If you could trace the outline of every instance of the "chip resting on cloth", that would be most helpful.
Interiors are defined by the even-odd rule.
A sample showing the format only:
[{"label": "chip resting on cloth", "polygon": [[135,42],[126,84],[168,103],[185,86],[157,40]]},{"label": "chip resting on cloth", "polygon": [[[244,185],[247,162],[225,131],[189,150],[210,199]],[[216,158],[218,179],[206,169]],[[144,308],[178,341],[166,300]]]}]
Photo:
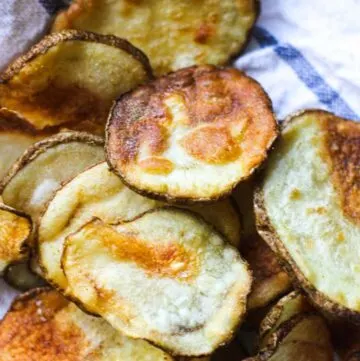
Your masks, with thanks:
[{"label": "chip resting on cloth", "polygon": [[360,235],[360,124],[340,118],[324,111],[309,110],[291,117],[285,123],[280,140],[270,157],[262,179],[255,196],[255,207],[258,231],[265,240],[282,259],[287,270],[304,290],[314,303],[336,317],[344,317],[360,324],[360,272],[359,257],[360,247],[359,243]]},{"label": "chip resting on cloth", "polygon": [[177,355],[196,356],[211,354],[218,346],[230,341],[244,315],[246,306],[246,298],[250,290],[251,276],[247,266],[236,249],[225,241],[223,237],[211,226],[194,213],[174,208],[160,208],[146,213],[132,221],[115,225],[108,225],[97,219],[92,221],[67,238],[62,258],[62,264],[70,289],[69,295],[90,312],[101,315],[117,329],[132,337],[146,339]]}]

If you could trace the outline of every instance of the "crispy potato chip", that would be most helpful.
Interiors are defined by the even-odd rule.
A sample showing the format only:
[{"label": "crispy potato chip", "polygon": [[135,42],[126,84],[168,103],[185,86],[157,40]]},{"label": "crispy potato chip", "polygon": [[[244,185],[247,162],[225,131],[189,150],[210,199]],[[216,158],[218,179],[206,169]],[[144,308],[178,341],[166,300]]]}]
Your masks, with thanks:
[{"label": "crispy potato chip", "polygon": [[267,341],[269,336],[279,328],[282,324],[290,319],[296,315],[308,312],[313,311],[313,309],[304,296],[300,292],[294,291],[279,300],[269,311],[266,316],[263,320],[260,325],[259,333],[263,343]]},{"label": "crispy potato chip", "polygon": [[47,361],[51,360],[62,361],[168,361],[174,360],[170,356],[145,341],[131,339],[119,333],[103,320],[88,315],[66,300],[57,292],[48,288],[41,288],[33,290],[18,297],[0,324],[0,345],[1,359],[5,361]]},{"label": "crispy potato chip", "polygon": [[144,54],[125,40],[109,35],[104,35],[71,30],[47,36],[37,44],[26,54],[15,61],[0,77],[0,108],[5,108],[13,111],[19,116],[25,118],[35,128],[40,130],[53,127],[65,127],[77,130],[83,130],[102,135],[110,105],[117,97],[149,79],[151,75],[151,69],[148,60]]},{"label": "crispy potato chip", "polygon": [[270,100],[257,82],[235,69],[220,69],[210,66],[202,66],[184,69],[158,79],[147,85],[141,86],[134,91],[121,97],[113,107],[108,120],[106,148],[108,161],[112,169],[133,189],[150,197],[175,202],[189,202],[217,200],[228,195],[237,184],[249,177],[267,156],[267,152],[277,135],[277,124],[272,111]]},{"label": "crispy potato chip", "polygon": [[287,274],[282,270],[274,253],[258,234],[254,234],[252,237],[248,237],[244,239],[241,245],[241,252],[243,256],[248,263],[253,273],[254,279],[251,292],[248,299],[248,306],[249,310],[266,306],[280,296],[288,292],[291,287],[291,282]]},{"label": "crispy potato chip", "polygon": [[311,307],[307,302],[304,296],[297,292],[293,292],[279,301],[270,312],[265,319],[260,329],[262,339],[260,351],[257,356],[246,360],[247,361],[288,361],[292,360],[307,361],[333,361],[334,355],[330,339],[330,334],[324,319],[319,315],[313,312]]},{"label": "crispy potato chip", "polygon": [[5,270],[4,275],[4,279],[6,283],[17,289],[21,291],[26,291],[37,287],[41,287],[47,285],[46,281],[40,277],[38,272],[34,272],[30,267],[29,260],[9,265]]},{"label": "crispy potato chip", "polygon": [[4,271],[10,264],[22,261],[28,254],[28,247],[27,242],[31,234],[32,228],[31,218],[24,213],[4,205],[5,204],[0,204],[0,275],[2,275]]},{"label": "crispy potato chip", "polygon": [[264,173],[264,178],[256,193],[256,213],[259,233],[272,248],[284,261],[284,265],[316,305],[335,316],[350,319],[360,323],[360,269],[358,256],[360,232],[360,124],[355,122],[339,118],[325,111],[310,110],[295,115],[288,120],[282,131],[282,137],[270,158]]},{"label": "crispy potato chip", "polygon": [[119,0],[115,1],[97,0],[74,0],[68,9],[58,15],[53,25],[53,31],[57,31],[70,28],[94,31],[98,33],[113,34],[127,39],[141,49],[148,55],[157,74],[161,74],[196,64],[211,64],[218,65],[226,63],[231,57],[239,53],[246,43],[251,29],[257,17],[259,10],[259,2],[255,0],[218,0],[214,1],[210,0],[193,1],[179,0],[175,2],[168,0],[135,1]]},{"label": "crispy potato chip", "polygon": [[231,339],[236,328],[244,315],[246,299],[251,283],[251,275],[236,249],[227,243],[213,228],[194,213],[174,208],[160,208],[146,213],[132,221],[111,226],[95,219],[67,238],[62,258],[62,264],[69,286],[69,294],[91,312],[101,315],[117,329],[132,337],[146,339],[177,355],[188,356],[206,356]]},{"label": "crispy potato chip", "polygon": [[35,223],[38,218],[52,194],[63,182],[68,180],[88,167],[104,159],[103,144],[103,139],[86,133],[78,132],[64,132],[36,143],[28,149],[11,169],[1,185],[3,199],[4,203],[15,208],[23,211],[30,215]]},{"label": "crispy potato chip", "polygon": [[19,118],[14,113],[0,108],[0,155],[1,153],[0,162],[0,180],[4,177],[18,157],[22,155],[25,150],[32,144],[42,139],[48,135],[36,130],[25,121]]},{"label": "crispy potato chip", "polygon": [[[38,247],[39,261],[43,269],[46,278],[57,287],[66,290],[67,283],[60,265],[60,259],[65,239],[69,234],[76,231],[94,217],[98,217],[106,223],[115,223],[130,220],[144,212],[154,208],[164,206],[164,203],[143,197],[132,191],[123,184],[120,179],[109,170],[105,162],[94,166],[78,175],[55,193],[41,219],[38,234]],[[188,207],[192,210],[200,214],[209,222],[215,225],[217,229],[225,235],[234,245],[238,245],[240,237],[240,226],[238,216],[230,201],[224,200],[212,204],[206,207],[198,206]]]}]

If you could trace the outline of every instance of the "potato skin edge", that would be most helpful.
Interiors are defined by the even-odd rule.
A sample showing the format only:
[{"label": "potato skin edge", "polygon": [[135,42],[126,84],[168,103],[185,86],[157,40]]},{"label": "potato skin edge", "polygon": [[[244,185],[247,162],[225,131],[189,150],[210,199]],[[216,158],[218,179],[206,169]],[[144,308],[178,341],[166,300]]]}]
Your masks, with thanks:
[{"label": "potato skin edge", "polygon": [[[360,313],[344,306],[332,300],[323,293],[315,288],[306,278],[283,244],[268,216],[264,201],[264,195],[262,190],[262,186],[264,181],[264,175],[262,174],[255,187],[254,198],[254,205],[257,230],[261,236],[276,254],[278,255],[281,265],[288,274],[296,287],[304,290],[312,304],[317,308],[337,317],[360,325]],[[335,115],[332,113],[324,110],[316,109],[306,109],[295,113],[286,118],[281,128],[282,131],[290,124],[295,121],[298,116],[306,114],[328,114]],[[347,121],[351,120],[343,119]]]},{"label": "potato skin edge", "polygon": [[[142,189],[136,187],[128,182],[124,174],[117,169],[115,165],[113,165],[110,159],[109,142],[110,134],[110,130],[112,123],[113,114],[117,103],[121,101],[123,97],[128,96],[132,91],[132,90],[121,95],[111,106],[105,128],[105,159],[108,164],[110,170],[117,175],[128,188],[139,194],[148,198],[165,202],[171,204],[185,205],[204,204],[208,204],[225,199],[230,196],[234,189],[241,183],[246,181],[256,174],[262,167],[266,161],[280,133],[280,128],[275,114],[273,108],[271,99],[260,83],[243,72],[241,72],[243,76],[249,79],[253,83],[261,88],[263,92],[262,100],[266,105],[267,110],[273,115],[275,122],[275,134],[265,150],[264,158],[257,166],[253,167],[249,173],[241,178],[234,184],[228,187],[223,192],[210,197],[203,197],[199,198],[193,197],[185,197],[173,196],[167,193],[161,193],[142,188]],[[196,65],[181,69],[182,70],[200,67]],[[225,69],[230,67],[220,67],[212,66],[216,69]],[[175,71],[162,76],[163,77],[176,73]]]}]

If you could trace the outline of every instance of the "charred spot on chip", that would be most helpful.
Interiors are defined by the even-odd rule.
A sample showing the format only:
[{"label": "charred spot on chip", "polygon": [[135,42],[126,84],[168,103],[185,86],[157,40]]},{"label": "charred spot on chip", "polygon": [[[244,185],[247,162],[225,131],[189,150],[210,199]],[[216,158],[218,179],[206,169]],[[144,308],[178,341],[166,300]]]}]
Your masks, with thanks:
[{"label": "charred spot on chip", "polygon": [[112,102],[120,95],[152,77],[151,67],[145,55],[125,40],[111,35],[103,35],[73,30],[54,34],[48,36],[32,47],[29,52],[14,61],[0,77],[0,106],[13,112],[20,118],[26,119],[30,126],[39,131],[64,128],[87,131],[97,134],[103,134],[106,118]]},{"label": "charred spot on chip", "polygon": [[140,87],[136,90],[121,97],[113,107],[108,120],[106,149],[108,162],[113,170],[133,189],[150,197],[158,198],[173,202],[190,202],[215,200],[227,196],[238,183],[248,178],[267,157],[267,153],[277,135],[277,124],[273,114],[270,101],[258,83],[235,69],[222,69],[211,66],[202,66],[183,69]]}]

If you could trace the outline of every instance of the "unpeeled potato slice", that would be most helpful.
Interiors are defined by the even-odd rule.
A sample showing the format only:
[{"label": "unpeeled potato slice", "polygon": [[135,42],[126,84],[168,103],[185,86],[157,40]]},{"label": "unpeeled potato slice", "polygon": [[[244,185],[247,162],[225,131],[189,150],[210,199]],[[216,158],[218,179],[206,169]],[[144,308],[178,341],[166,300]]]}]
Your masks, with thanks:
[{"label": "unpeeled potato slice", "polygon": [[68,282],[70,296],[76,299],[89,311],[101,315],[117,329],[132,337],[147,339],[177,355],[190,356],[198,356],[210,354],[219,346],[230,340],[245,312],[246,297],[250,290],[251,277],[246,265],[235,248],[225,242],[223,237],[197,215],[191,212],[173,208],[160,208],[146,213],[132,221],[111,226],[95,219],[67,238],[62,258],[62,265]]},{"label": "unpeeled potato slice", "polygon": [[332,361],[334,356],[330,338],[330,334],[324,319],[318,314],[314,313],[311,307],[306,301],[303,295],[295,292],[285,297],[272,309],[261,327],[261,347],[257,356],[246,360],[247,361],[290,361],[294,360],[301,361]]},{"label": "unpeeled potato slice", "polygon": [[[56,192],[47,207],[41,219],[38,234],[38,249],[39,261],[44,271],[45,277],[53,284],[65,291],[67,286],[67,282],[61,269],[60,260],[65,239],[70,234],[76,231],[94,217],[98,217],[106,223],[116,223],[130,220],[144,212],[154,208],[164,206],[164,203],[146,198],[137,194],[124,185],[120,179],[108,169],[108,165],[104,162],[94,166],[75,177]],[[228,238],[233,245],[238,246],[240,238],[240,225],[238,216],[230,200],[223,200],[204,207],[199,205],[190,207],[189,208],[202,216]]]},{"label": "unpeeled potato slice", "polygon": [[175,202],[189,203],[215,200],[228,196],[235,186],[249,177],[260,164],[266,159],[267,153],[277,135],[277,124],[272,111],[271,103],[265,92],[257,82],[236,69],[222,69],[211,66],[200,66],[183,69],[160,78],[129,93],[120,98],[113,107],[108,119],[106,149],[108,162],[112,169],[134,190],[149,197]]},{"label": "unpeeled potato slice", "polygon": [[127,39],[142,50],[148,55],[157,74],[165,73],[196,64],[209,64],[220,65],[225,63],[242,49],[246,43],[251,29],[257,17],[259,10],[259,4],[257,0],[201,0],[193,1],[179,0],[175,2],[171,0],[155,0],[139,1],[117,0],[113,1],[101,0],[74,0],[68,9],[63,11],[56,17],[53,27],[53,31],[57,31],[70,28],[94,31],[98,33],[113,34]]},{"label": "unpeeled potato slice", "polygon": [[0,324],[0,351],[2,360],[13,361],[46,361],[50,360],[65,361],[173,361],[172,357],[144,341],[131,339],[116,331],[102,319],[93,317],[86,314],[65,299],[56,291],[49,288],[38,288],[22,295],[16,299]]},{"label": "unpeeled potato slice", "polygon": [[3,204],[0,204],[0,276],[10,264],[21,261],[28,256],[28,247],[27,242],[31,234],[32,228],[31,218],[24,213],[8,207]]},{"label": "unpeeled potato slice", "polygon": [[270,157],[263,175],[263,180],[257,190],[255,200],[258,231],[263,238],[282,259],[287,270],[298,282],[315,304],[335,317],[349,319],[356,323],[360,323],[360,269],[359,265],[360,211],[360,124],[355,122],[337,117],[333,114],[319,110],[308,110],[290,117],[283,128],[281,138]]},{"label": "unpeeled potato slice", "polygon": [[103,35],[80,31],[71,30],[47,36],[29,50],[29,52],[17,59],[0,77],[0,108],[5,108],[15,112],[18,116],[24,118],[35,128],[39,130],[55,127],[64,127],[103,135],[107,114],[112,103],[117,97],[149,79],[151,75],[151,69],[148,60],[144,54],[125,40],[109,35]]},{"label": "unpeeled potato slice", "polygon": [[30,147],[14,165],[4,179],[1,186],[3,199],[4,203],[15,208],[25,212],[30,215],[35,223],[37,223],[38,217],[42,213],[44,206],[54,192],[63,182],[68,180],[88,167],[104,159],[103,144],[102,138],[81,132],[63,132],[43,140]]}]

